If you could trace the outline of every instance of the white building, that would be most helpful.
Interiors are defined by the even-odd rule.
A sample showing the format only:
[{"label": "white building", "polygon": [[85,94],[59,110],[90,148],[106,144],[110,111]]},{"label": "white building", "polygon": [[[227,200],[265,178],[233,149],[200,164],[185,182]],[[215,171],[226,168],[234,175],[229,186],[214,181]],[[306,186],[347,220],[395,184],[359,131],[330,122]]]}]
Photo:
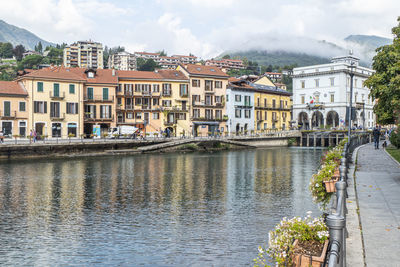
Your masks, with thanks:
[{"label": "white building", "polygon": [[371,69],[359,66],[359,59],[351,55],[347,56],[333,58],[331,63],[297,68],[293,69],[293,118],[302,129],[321,128],[328,126],[339,128],[346,127],[348,118],[347,109],[350,99],[350,74],[351,70],[350,66],[355,66],[351,69],[354,74],[353,81],[353,96],[352,101],[353,105],[352,126],[368,128],[374,126],[375,122],[375,116],[373,112],[373,101],[369,96],[370,90],[364,86],[364,81],[375,72]]},{"label": "white building", "polygon": [[103,57],[103,48],[101,43],[89,41],[79,41],[74,43],[69,46],[65,47],[63,53],[63,63],[65,67],[74,67],[87,68],[102,69],[104,68]]},{"label": "white building", "polygon": [[231,133],[244,133],[247,131],[250,135],[250,132],[254,130],[254,120],[255,122],[254,113],[254,93],[255,89],[246,82],[242,80],[232,81],[230,78],[230,82],[227,88],[226,93],[226,111],[228,116],[227,127],[227,131]]},{"label": "white building", "polygon": [[137,69],[137,66],[136,59],[135,55],[124,51],[125,52],[121,52],[114,54],[110,55],[110,56],[108,60],[108,66],[110,69],[125,70],[131,70],[133,71]]}]

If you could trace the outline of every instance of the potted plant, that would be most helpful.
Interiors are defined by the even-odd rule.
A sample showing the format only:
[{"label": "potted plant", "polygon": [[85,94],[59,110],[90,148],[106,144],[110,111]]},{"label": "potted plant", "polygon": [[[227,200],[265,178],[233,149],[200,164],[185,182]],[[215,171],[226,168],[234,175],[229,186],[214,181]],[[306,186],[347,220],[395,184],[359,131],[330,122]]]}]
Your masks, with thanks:
[{"label": "potted plant", "polygon": [[328,229],[322,218],[311,218],[311,212],[307,212],[308,214],[305,218],[295,217],[291,219],[283,218],[277,226],[273,230],[269,232],[269,247],[266,249],[259,246],[259,256],[254,260],[257,266],[266,266],[266,255],[268,255],[275,260],[278,266],[319,266],[324,263],[327,249],[329,241],[328,242],[329,234]]}]

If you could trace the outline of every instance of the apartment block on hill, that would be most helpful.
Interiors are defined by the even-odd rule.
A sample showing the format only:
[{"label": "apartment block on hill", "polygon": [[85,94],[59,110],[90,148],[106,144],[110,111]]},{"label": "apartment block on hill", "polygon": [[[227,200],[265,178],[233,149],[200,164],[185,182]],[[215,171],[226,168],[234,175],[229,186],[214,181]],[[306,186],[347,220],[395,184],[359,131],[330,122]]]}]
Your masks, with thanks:
[{"label": "apartment block on hill", "polygon": [[222,60],[210,59],[212,60],[207,60],[205,63],[206,66],[214,66],[225,70],[236,69],[244,69],[245,67],[242,60],[230,59],[220,59]]},{"label": "apartment block on hill", "polygon": [[64,48],[63,55],[63,65],[66,67],[92,68],[97,69],[104,69],[103,56],[103,48],[101,43],[89,41],[79,41]]},{"label": "apartment block on hill", "polygon": [[137,64],[135,55],[124,51],[125,52],[121,52],[114,54],[110,55],[109,59],[108,60],[108,68],[110,69],[123,70],[136,70],[137,68]]}]

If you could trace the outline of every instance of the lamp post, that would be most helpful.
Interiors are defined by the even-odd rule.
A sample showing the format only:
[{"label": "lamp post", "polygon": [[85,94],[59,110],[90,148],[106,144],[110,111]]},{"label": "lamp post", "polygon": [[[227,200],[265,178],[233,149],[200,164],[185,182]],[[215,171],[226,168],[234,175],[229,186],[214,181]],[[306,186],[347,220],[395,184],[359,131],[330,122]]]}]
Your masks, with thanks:
[{"label": "lamp post", "polygon": [[350,74],[349,72],[350,78],[350,95],[349,102],[348,121],[348,147],[350,144],[351,131],[352,109],[352,104],[353,86],[353,81],[354,73],[353,69],[356,67],[354,62],[353,60],[348,68],[350,69]]}]

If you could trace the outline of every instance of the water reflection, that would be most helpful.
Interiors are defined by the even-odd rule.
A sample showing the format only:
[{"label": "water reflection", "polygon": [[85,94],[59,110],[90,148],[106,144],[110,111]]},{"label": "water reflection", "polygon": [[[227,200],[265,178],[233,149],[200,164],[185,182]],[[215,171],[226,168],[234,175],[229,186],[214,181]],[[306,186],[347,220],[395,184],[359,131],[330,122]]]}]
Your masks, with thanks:
[{"label": "water reflection", "polygon": [[310,175],[317,167],[321,151],[317,150],[276,148],[266,149],[212,153],[149,155],[126,157],[116,157],[3,163],[0,167],[0,235],[0,264],[19,265],[61,265],[66,264],[89,265],[149,265],[158,266],[197,265],[234,266],[249,265],[257,253],[257,246],[266,241],[268,231],[284,216],[304,215],[307,210],[318,211],[311,202],[307,188]]}]

